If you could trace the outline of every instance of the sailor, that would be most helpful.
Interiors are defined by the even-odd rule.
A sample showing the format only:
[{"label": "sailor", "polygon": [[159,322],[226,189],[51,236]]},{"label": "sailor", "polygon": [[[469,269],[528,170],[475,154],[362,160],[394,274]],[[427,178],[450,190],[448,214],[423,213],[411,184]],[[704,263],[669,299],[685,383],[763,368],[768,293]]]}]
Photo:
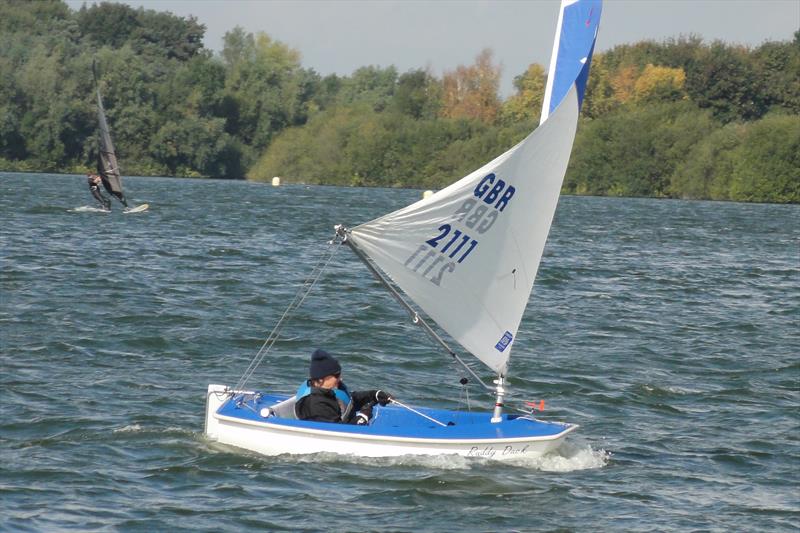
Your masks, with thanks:
[{"label": "sailor", "polygon": [[99,175],[88,173],[87,176],[88,185],[93,196],[101,205],[104,210],[111,211],[111,201],[103,195],[100,189],[102,182],[101,178]]},{"label": "sailor", "polygon": [[312,353],[309,371],[309,379],[302,384],[298,390],[296,397],[295,411],[298,419],[305,420],[366,425],[372,417],[372,408],[376,403],[384,406],[393,399],[391,395],[381,390],[355,391],[350,393],[341,378],[341,367],[338,361],[326,351],[318,349]]}]

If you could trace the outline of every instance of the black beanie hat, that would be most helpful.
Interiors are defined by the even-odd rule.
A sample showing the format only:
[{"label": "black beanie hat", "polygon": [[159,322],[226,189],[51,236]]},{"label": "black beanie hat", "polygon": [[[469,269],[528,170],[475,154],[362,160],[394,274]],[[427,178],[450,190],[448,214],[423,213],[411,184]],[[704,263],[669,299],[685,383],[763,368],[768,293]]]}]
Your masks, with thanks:
[{"label": "black beanie hat", "polygon": [[317,349],[312,353],[309,371],[309,377],[312,379],[319,379],[330,375],[334,375],[341,372],[341,366],[337,360],[327,352],[321,349]]}]

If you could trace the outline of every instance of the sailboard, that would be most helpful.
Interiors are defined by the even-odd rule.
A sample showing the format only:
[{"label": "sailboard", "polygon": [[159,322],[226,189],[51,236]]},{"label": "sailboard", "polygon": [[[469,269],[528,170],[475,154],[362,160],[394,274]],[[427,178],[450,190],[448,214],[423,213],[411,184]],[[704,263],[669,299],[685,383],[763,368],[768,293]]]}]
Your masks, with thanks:
[{"label": "sailboard", "polygon": [[[504,413],[509,362],[523,314],[530,297],[556,207],[572,149],[602,9],[601,0],[562,0],[539,126],[515,146],[449,186],[413,204],[354,227],[336,226],[333,246],[347,245],[432,339],[494,396],[493,410],[485,412],[409,408],[398,402],[381,407],[368,426],[354,426],[297,420],[293,412],[294,397],[247,390],[244,386],[277,337],[277,326],[236,386],[208,385],[205,432],[211,439],[266,454],[331,452],[370,456],[387,456],[409,454],[453,454],[501,459],[541,455],[557,448],[577,425],[539,420],[530,411],[522,415]],[[494,387],[485,384],[455,350],[444,341],[438,331],[445,331],[466,353],[480,361],[495,374]]]},{"label": "sailboard", "polygon": [[123,213],[127,214],[131,214],[138,213],[146,211],[149,207],[149,204],[145,203],[132,208],[128,208],[123,211]]}]

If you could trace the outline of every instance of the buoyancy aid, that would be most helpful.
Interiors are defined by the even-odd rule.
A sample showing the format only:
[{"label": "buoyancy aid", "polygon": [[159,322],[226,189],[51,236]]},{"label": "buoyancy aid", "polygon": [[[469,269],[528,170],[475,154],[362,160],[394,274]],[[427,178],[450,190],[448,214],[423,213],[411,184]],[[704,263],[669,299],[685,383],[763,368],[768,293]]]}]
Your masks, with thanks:
[{"label": "buoyancy aid", "polygon": [[[332,390],[342,413],[341,417],[342,421],[346,421],[349,418],[353,405],[352,399],[346,386],[344,383],[340,383],[338,388]],[[295,396],[295,412],[297,415],[296,407],[301,399],[311,394],[312,388],[309,383],[309,380],[305,380],[299,387]]]}]

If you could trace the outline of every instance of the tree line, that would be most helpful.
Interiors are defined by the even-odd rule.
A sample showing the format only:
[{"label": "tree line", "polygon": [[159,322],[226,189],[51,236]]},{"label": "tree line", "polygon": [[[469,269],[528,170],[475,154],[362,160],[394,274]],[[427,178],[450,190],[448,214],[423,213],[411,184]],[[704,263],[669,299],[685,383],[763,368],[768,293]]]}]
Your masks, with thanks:
[{"label": "tree line", "polygon": [[[92,61],[97,62],[105,108],[125,174],[268,180],[277,175],[290,182],[339,185],[440,188],[496,156],[526,136],[537,125],[547,73],[536,63],[515,78],[513,94],[504,100],[498,94],[500,70],[489,49],[480,53],[473,62],[437,76],[423,68],[400,73],[395,67],[363,66],[348,76],[323,76],[302,64],[299,52],[265,34],[234,28],[225,35],[222,52],[213,53],[201,44],[205,29],[195,18],[114,3],[101,3],[72,10],[61,1],[0,0],[0,169],[80,173],[93,167],[97,148]],[[790,40],[764,43],[754,48],[717,42],[706,43],[698,36],[622,45],[594,56],[575,146],[563,189],[566,193],[799,203],[800,194],[800,30]]]}]

